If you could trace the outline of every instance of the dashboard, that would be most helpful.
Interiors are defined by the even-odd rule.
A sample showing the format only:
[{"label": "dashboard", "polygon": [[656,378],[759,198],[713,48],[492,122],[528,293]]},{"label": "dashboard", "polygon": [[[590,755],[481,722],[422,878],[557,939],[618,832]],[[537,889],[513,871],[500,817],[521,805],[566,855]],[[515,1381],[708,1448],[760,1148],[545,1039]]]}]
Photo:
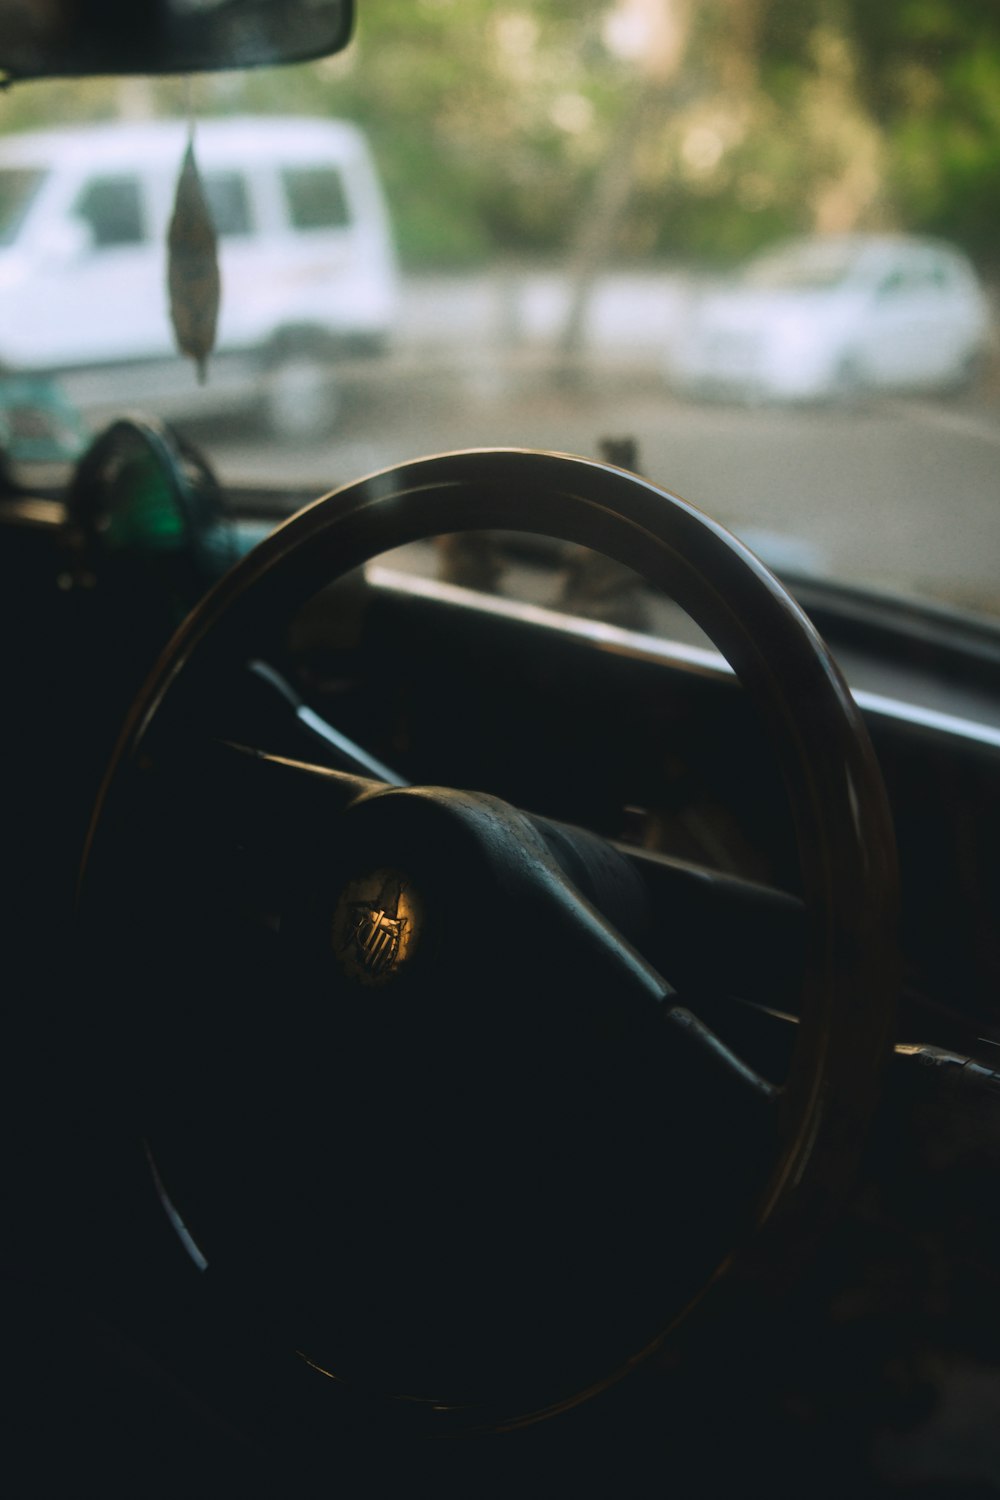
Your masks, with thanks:
[{"label": "dashboard", "polygon": [[[668,604],[672,639],[441,580],[440,554],[419,544],[378,560],[359,577],[312,599],[275,647],[274,660],[314,712],[412,783],[474,785],[537,812],[728,874],[795,891],[798,869],[786,799],[761,732],[726,661],[680,612]],[[919,1038],[919,1018],[925,1009],[947,1018],[947,1040],[986,1057],[1000,1041],[1000,941],[995,925],[1000,882],[1000,649],[988,629],[966,616],[827,589],[803,579],[793,586],[845,671],[876,748],[892,806],[903,877],[902,933],[908,1002],[918,1007],[908,1039]],[[45,494],[11,497],[1,513],[9,606],[17,601],[18,629],[27,623],[58,657],[33,683],[48,695],[59,678],[90,696],[83,711],[106,755],[124,705],[173,625],[170,610],[123,633],[119,613],[104,619],[102,590],[72,574],[72,536],[63,502]],[[272,529],[258,496],[232,527],[231,549],[242,553]],[[317,738],[296,721],[288,725],[275,698],[271,748],[317,752]],[[535,577],[558,572],[559,555],[532,558]]]}]

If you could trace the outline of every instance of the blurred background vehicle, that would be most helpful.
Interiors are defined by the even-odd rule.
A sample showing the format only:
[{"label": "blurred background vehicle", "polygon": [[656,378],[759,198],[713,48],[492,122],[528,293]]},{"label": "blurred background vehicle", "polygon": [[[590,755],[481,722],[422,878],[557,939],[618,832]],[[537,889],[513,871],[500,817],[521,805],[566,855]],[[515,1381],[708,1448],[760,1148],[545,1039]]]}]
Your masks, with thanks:
[{"label": "blurred background vehicle", "polygon": [[87,370],[92,404],[105,397],[120,405],[123,391],[174,416],[255,408],[279,436],[317,435],[333,422],[337,400],[336,360],[385,347],[396,315],[397,275],[388,215],[364,132],[338,120],[242,117],[200,124],[195,132],[203,186],[218,238],[224,287],[212,380],[202,389],[176,355],[166,299],[166,230],[188,126],[183,120],[83,125],[7,137],[0,147],[0,362],[20,372]]},{"label": "blurred background vehicle", "polygon": [[951,246],[912,236],[849,235],[795,240],[772,248],[751,260],[727,282],[694,293],[669,350],[666,369],[675,388],[686,393],[736,395],[751,399],[786,401],[845,398],[870,389],[949,390],[965,386],[981,366],[992,335],[989,305],[968,258]]}]

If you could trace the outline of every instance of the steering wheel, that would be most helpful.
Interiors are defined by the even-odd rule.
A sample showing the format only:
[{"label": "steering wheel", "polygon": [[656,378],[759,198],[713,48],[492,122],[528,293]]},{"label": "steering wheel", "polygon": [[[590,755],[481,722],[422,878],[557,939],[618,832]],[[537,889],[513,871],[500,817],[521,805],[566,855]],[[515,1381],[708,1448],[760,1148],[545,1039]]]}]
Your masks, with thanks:
[{"label": "steering wheel", "polygon": [[[660,1349],[671,1330],[735,1288],[783,1278],[816,1239],[850,1180],[893,1038],[895,855],[886,797],[865,728],[829,651],[788,593],[741,543],[689,503],[611,466],[543,451],[487,450],[446,454],[396,467],[334,492],[292,517],[228,574],[182,625],[134,704],[97,803],[81,877],[80,912],[93,962],[106,981],[107,1090],[119,1135],[133,1144],[165,1240],[189,1253],[168,1271],[184,1289],[165,1301],[172,1327],[214,1320],[221,1386],[241,1379],[261,1411],[279,1368],[305,1405],[366,1411],[419,1429],[500,1428],[556,1412],[603,1388]],[[583,544],[630,566],[684,607],[727,657],[762,722],[784,779],[798,842],[806,922],[800,1023],[788,1077],[779,1086],[761,1077],[696,1018],[620,930],[647,893],[630,862],[593,836],[531,817],[487,794],[389,786],[291,759],[247,742],[230,708],[231,683],[312,593],[389,548],[462,529],[519,529]]]}]

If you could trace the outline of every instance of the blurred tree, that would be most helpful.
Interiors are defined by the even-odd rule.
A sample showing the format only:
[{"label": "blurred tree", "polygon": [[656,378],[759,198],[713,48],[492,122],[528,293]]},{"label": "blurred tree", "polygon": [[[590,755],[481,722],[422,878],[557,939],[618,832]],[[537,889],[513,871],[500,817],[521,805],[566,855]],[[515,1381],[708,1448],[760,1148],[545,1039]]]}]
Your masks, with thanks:
[{"label": "blurred tree", "polygon": [[683,96],[677,82],[687,49],[692,17],[692,0],[617,0],[617,6],[606,14],[604,34],[609,50],[635,69],[634,95],[609,143],[580,216],[568,259],[570,282],[569,301],[560,340],[562,353],[571,361],[582,345],[587,307],[596,279],[616,250],[620,227],[632,198],[639,154],[646,140],[658,131],[668,110]]},{"label": "blurred tree", "polygon": [[[358,38],[346,54],[307,67],[199,78],[191,92],[198,113],[258,110],[344,115],[362,122],[371,137],[387,184],[404,261],[411,265],[472,264],[499,250],[520,257],[571,253],[578,290],[565,338],[576,338],[588,283],[610,256],[729,262],[786,232],[886,225],[937,232],[966,246],[982,259],[994,259],[1000,204],[1000,5],[997,0],[662,0],[359,0]],[[60,119],[106,118],[144,108],[187,114],[187,91],[175,80],[157,80],[146,87],[98,80],[21,86],[5,96],[5,128],[20,129]]]},{"label": "blurred tree", "polygon": [[996,228],[1000,218],[1000,7],[995,0],[901,0],[887,9],[850,0],[851,23],[857,36],[869,106],[885,133],[889,177],[903,223],[957,240],[982,261],[995,264],[1000,260]]}]

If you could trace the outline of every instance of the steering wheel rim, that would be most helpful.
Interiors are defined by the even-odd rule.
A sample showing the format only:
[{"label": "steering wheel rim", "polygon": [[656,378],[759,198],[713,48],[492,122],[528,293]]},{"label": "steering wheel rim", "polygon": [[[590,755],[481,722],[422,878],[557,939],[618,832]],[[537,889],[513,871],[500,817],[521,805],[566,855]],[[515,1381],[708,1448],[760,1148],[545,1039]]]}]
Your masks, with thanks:
[{"label": "steering wheel rim", "polygon": [[[895,853],[890,816],[876,760],[858,711],[829,651],[795,602],[751,552],[695,506],[631,474],[587,459],[518,448],[449,453],[394,467],[331,493],[292,517],[221,581],[178,631],[133,706],[98,800],[85,854],[81,890],[84,897],[121,788],[179,680],[209,682],[253,651],[258,640],[315,591],[391,547],[461,529],[529,531],[578,542],[631,567],[683,607],[726,656],[760,715],[782,772],[795,825],[808,921],[801,1022],[781,1105],[785,1146],[755,1210],[753,1238],[719,1266],[706,1289],[745,1278],[783,1278],[815,1237],[849,1182],[877,1096],[880,1072],[893,1040]],[[660,1345],[665,1329],[605,1378],[544,1409],[493,1411],[487,1424],[495,1427],[560,1409],[612,1381]]]}]

